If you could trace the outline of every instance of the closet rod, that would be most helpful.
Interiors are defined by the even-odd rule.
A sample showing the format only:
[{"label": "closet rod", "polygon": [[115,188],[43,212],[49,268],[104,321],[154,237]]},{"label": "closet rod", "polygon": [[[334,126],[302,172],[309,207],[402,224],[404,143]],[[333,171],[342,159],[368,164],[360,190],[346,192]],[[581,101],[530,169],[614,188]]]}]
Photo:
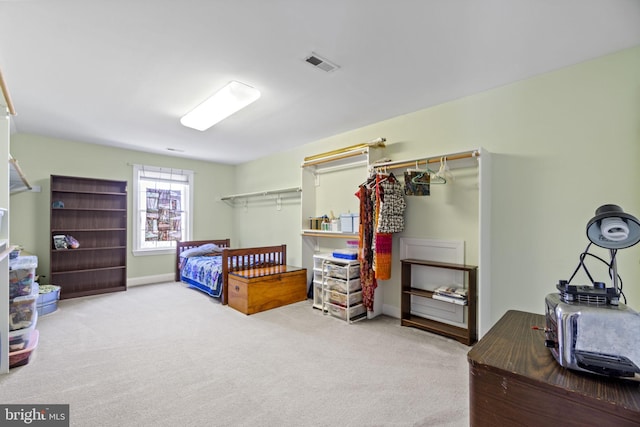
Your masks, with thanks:
[{"label": "closet rod", "polygon": [[14,116],[16,115],[16,112],[10,95],[3,75],[1,69],[0,70],[0,87],[4,96],[9,113]]},{"label": "closet rod", "polygon": [[449,155],[444,155],[435,157],[423,158],[412,160],[406,160],[376,164],[371,166],[375,169],[383,169],[381,168],[394,169],[403,168],[422,164],[435,163],[439,163],[441,158],[445,158],[449,161],[457,160],[466,158],[479,157],[481,153],[477,150],[473,150],[467,152],[457,153]]},{"label": "closet rod", "polygon": [[238,194],[227,196],[221,197],[220,201],[221,200],[225,201],[226,200],[232,200],[238,198],[250,197],[255,196],[265,196],[275,194],[287,193],[292,192],[300,192],[302,191],[300,187],[291,187],[293,188],[288,188],[277,190],[270,190],[248,193]]}]

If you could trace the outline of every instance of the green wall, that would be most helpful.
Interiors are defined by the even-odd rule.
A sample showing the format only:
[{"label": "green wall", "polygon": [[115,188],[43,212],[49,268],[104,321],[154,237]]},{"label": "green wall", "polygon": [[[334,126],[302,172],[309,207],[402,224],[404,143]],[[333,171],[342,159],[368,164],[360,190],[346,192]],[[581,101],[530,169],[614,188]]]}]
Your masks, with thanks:
[{"label": "green wall", "polygon": [[[387,137],[387,154],[394,160],[431,156],[483,147],[492,153],[491,217],[491,310],[493,323],[509,308],[541,313],[544,309],[544,295],[554,291],[558,280],[568,278],[577,264],[579,254],[588,244],[584,228],[598,206],[608,203],[618,204],[628,212],[640,217],[640,193],[637,188],[640,174],[640,46],[570,67],[341,134],[289,151],[238,166],[236,170],[237,191],[246,191],[260,185],[252,171],[262,171],[272,189],[299,183],[300,165],[304,157],[382,137]],[[631,306],[640,310],[640,245],[618,253],[618,266],[625,285],[624,290]],[[426,218],[423,227],[414,226],[406,237],[459,237],[459,230],[444,230]],[[396,258],[391,280],[383,283],[385,305],[398,309],[400,295],[398,262]],[[266,216],[269,210],[256,210],[242,213],[242,223],[252,222],[252,215]],[[436,218],[452,214],[451,205],[445,201],[435,213]],[[591,271],[606,282],[607,272],[594,263]],[[248,238],[236,221],[235,228],[240,239]],[[608,258],[608,253],[597,248],[594,253]],[[586,276],[580,275],[577,279],[585,284]],[[473,254],[467,254],[467,262],[473,261]],[[294,225],[291,235],[300,233]],[[351,187],[335,191],[354,191]]]},{"label": "green wall", "polygon": [[[140,164],[194,170],[194,212],[193,239],[234,237],[232,227],[232,210],[224,203],[217,201],[221,195],[231,191],[233,180],[233,166],[151,154],[84,143],[67,141],[33,135],[19,134],[12,137],[10,152],[16,158],[32,186],[41,186],[41,192],[23,192],[12,195],[10,203],[11,217],[10,229],[12,243],[21,245],[27,250],[38,255],[38,274],[49,276],[49,231],[50,175],[63,175],[122,180],[128,181],[128,210],[129,224],[127,272],[128,279],[173,273],[175,255],[133,256],[131,236],[133,232],[132,181],[132,164]],[[46,277],[42,282],[47,283]]]}]

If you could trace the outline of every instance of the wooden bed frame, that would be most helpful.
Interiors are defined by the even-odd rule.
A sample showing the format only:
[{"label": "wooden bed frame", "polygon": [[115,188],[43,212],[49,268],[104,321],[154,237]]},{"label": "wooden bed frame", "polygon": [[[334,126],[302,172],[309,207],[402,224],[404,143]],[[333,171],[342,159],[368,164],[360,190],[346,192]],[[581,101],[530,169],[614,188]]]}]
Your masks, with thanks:
[{"label": "wooden bed frame", "polygon": [[176,263],[175,280],[180,282],[180,272],[179,268],[180,258],[180,254],[187,249],[198,247],[205,244],[213,243],[220,247],[225,248],[221,251],[222,259],[222,275],[223,281],[222,286],[221,301],[223,305],[228,304],[228,273],[234,271],[247,270],[252,268],[279,265],[286,265],[286,245],[268,246],[248,248],[230,249],[230,239],[219,239],[217,240],[178,241],[176,245]]}]

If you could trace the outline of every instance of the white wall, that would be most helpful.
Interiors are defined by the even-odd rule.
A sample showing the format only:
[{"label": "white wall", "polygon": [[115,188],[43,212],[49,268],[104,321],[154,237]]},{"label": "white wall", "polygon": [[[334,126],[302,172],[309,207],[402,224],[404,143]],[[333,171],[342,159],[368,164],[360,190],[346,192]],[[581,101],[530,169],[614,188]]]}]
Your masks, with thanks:
[{"label": "white wall", "polygon": [[[388,153],[393,160],[435,155],[483,147],[492,153],[491,285],[491,310],[494,323],[509,309],[543,313],[545,294],[555,291],[555,282],[569,276],[577,264],[579,254],[587,245],[585,226],[598,206],[608,203],[618,204],[633,215],[640,216],[640,199],[636,184],[640,179],[640,137],[638,132],[640,117],[640,46],[628,50],[502,87],[314,142],[297,149],[244,164],[236,167],[236,191],[242,192],[299,185],[301,164],[303,157],[383,137],[387,137]],[[295,254],[300,252],[299,220],[295,216],[295,209],[292,205],[285,215],[272,209],[250,208],[238,214],[234,226],[241,241],[266,243],[255,224],[264,224],[276,241],[289,244],[290,261],[300,263]],[[620,252],[618,263],[629,305],[640,310],[640,245]],[[396,258],[392,279],[384,284],[384,303],[399,305],[399,271]],[[439,237],[446,237],[442,228],[425,223],[424,228],[412,227],[407,234]],[[450,205],[445,200],[433,214],[466,216],[464,212],[450,210]],[[474,260],[473,250],[469,249],[467,259]],[[473,217],[465,227],[474,228]],[[350,187],[336,191],[356,191]]]}]

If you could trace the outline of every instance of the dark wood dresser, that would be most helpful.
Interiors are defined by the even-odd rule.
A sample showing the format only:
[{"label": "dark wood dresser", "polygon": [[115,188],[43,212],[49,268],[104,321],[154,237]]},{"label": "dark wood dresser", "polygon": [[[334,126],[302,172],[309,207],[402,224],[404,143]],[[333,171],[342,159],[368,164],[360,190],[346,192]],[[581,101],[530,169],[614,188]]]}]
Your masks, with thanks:
[{"label": "dark wood dresser", "polygon": [[467,356],[469,364],[470,420],[471,426],[592,426],[640,426],[640,382],[635,379],[617,379],[569,370],[559,365],[544,344],[545,317],[541,315],[517,311],[508,311],[472,349]]}]

